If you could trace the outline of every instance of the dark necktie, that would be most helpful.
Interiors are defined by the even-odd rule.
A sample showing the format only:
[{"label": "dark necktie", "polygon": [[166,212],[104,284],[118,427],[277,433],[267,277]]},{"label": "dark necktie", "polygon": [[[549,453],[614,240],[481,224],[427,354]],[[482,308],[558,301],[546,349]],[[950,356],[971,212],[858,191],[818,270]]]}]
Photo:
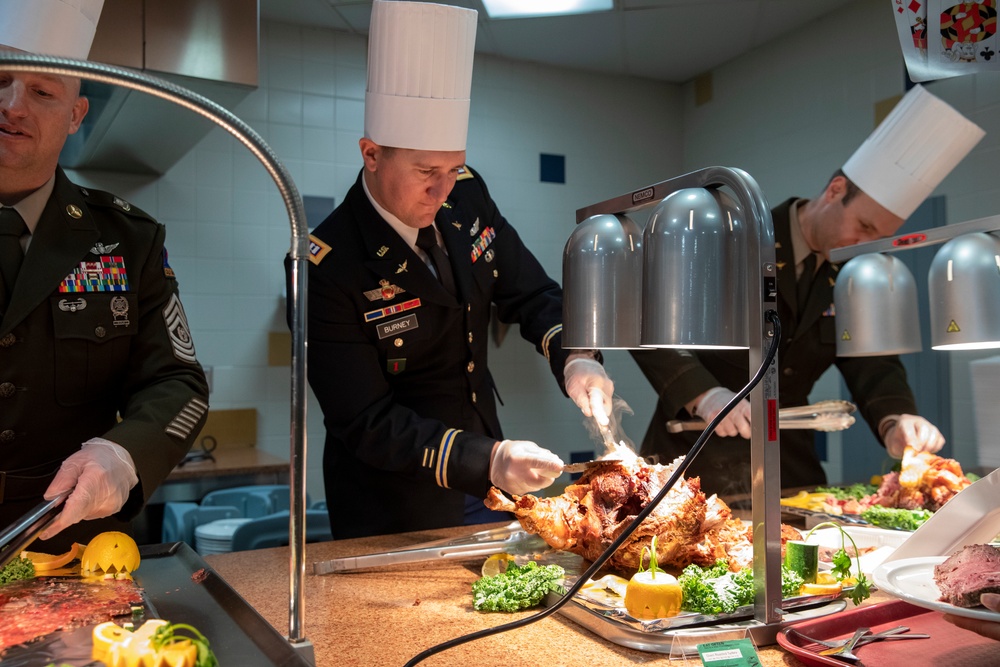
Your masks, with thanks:
[{"label": "dark necktie", "polygon": [[800,313],[804,310],[815,277],[817,262],[817,255],[811,252],[804,261],[804,267],[802,272],[797,281],[797,306]]},{"label": "dark necktie", "polygon": [[24,256],[20,241],[21,237],[29,231],[24,221],[18,212],[10,207],[1,207],[0,212],[0,280],[2,284],[0,294],[0,312],[5,312]]},{"label": "dark necktie", "polygon": [[443,250],[437,243],[434,225],[430,225],[419,230],[416,244],[429,255],[433,263],[440,281],[446,290],[453,296],[457,295],[454,279],[449,260]]}]

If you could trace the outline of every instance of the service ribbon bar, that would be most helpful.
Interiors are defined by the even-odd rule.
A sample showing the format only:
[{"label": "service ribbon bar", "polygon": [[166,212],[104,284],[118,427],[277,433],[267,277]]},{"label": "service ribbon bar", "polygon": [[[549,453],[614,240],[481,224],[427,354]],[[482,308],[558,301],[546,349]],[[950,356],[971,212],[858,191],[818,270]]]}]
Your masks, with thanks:
[{"label": "service ribbon bar", "polygon": [[422,306],[419,297],[402,303],[389,306],[384,308],[371,311],[364,313],[365,322],[370,322],[378,320],[388,316],[416,308]]},{"label": "service ribbon bar", "polygon": [[82,262],[67,276],[63,280],[59,287],[59,292],[64,293],[89,292],[123,292],[129,289],[127,274],[123,256],[100,256],[98,261],[90,262],[86,261]]},{"label": "service ribbon bar", "polygon": [[486,249],[495,238],[495,230],[491,227],[487,227],[473,243],[473,246],[471,252],[471,260],[474,264],[480,256],[484,253]]}]

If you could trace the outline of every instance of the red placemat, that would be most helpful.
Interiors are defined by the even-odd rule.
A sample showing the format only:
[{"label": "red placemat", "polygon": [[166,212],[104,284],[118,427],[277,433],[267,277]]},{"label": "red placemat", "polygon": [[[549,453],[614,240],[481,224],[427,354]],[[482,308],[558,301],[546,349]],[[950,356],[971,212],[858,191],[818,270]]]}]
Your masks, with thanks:
[{"label": "red placemat", "polygon": [[[858,608],[813,620],[795,624],[794,629],[803,634],[816,639],[831,640],[850,637],[858,627],[869,627],[874,633],[900,625],[908,626],[910,632],[929,634],[929,639],[895,640],[879,641],[864,645],[855,651],[866,667],[966,667],[1000,667],[1000,643],[959,628],[945,621],[941,613],[921,608],[903,601],[890,601]],[[814,653],[821,647],[792,633],[782,632],[777,635],[778,644],[794,655],[805,664],[832,667],[843,667],[846,663]]]}]

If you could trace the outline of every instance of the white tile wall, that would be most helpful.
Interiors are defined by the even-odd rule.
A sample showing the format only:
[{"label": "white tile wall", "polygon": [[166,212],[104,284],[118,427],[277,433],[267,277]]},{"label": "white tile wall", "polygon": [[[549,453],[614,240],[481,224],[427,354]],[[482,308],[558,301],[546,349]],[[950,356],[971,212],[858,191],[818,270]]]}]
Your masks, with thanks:
[{"label": "white tile wall", "polygon": [[[719,163],[743,167],[758,180],[772,206],[791,196],[812,196],[819,193],[834,170],[839,167],[874,128],[874,103],[904,92],[904,69],[889,3],[860,0],[825,17],[814,29],[794,32],[713,71],[715,97],[709,104],[695,107],[693,85],[683,86],[684,169]],[[1000,72],[959,77],[926,84],[929,91],[944,99],[986,130],[988,134],[934,193],[947,196],[947,216],[950,224],[1000,213],[1000,184],[994,167],[1000,159]],[[940,353],[951,355],[952,389],[952,433],[946,433],[957,459],[967,466],[977,465],[969,361],[992,355],[987,353]],[[830,371],[818,384],[812,398],[831,398],[839,392],[836,371]],[[827,474],[834,480],[840,479],[841,452],[833,445]]]},{"label": "white tile wall", "polygon": [[[561,281],[561,252],[574,224],[575,209],[701,167],[718,164],[743,168],[756,178],[772,206],[793,195],[813,196],[873,128],[873,103],[903,92],[903,67],[887,3],[859,0],[809,29],[781,38],[713,71],[714,100],[695,108],[693,85],[675,86],[625,77],[611,77],[477,55],[467,160],[484,175],[497,202],[552,276]],[[267,332],[284,330],[282,259],[291,237],[283,203],[262,165],[223,130],[215,130],[166,174],[157,179],[110,173],[74,174],[79,181],[120,193],[167,224],[171,264],[177,269],[200,360],[214,367],[213,408],[258,408],[260,448],[285,456],[289,446],[289,371],[266,366]],[[261,83],[234,111],[260,133],[280,158],[303,194],[342,198],[360,169],[357,141],[363,131],[366,43],[362,37],[320,29],[266,22],[262,27]],[[513,331],[492,355],[492,367],[505,405],[500,414],[508,437],[532,439],[560,453],[593,448],[577,409],[560,394],[541,357]],[[937,192],[947,196],[950,223],[1000,211],[1000,185],[992,175],[1000,154],[1000,73],[932,83],[927,88],[954,104],[991,132]],[[607,353],[607,366],[620,394],[636,412],[623,422],[629,437],[641,442],[656,397],[626,352]],[[971,353],[952,354],[955,433],[949,435],[961,460],[975,450],[968,365]],[[323,498],[321,463],[324,431],[319,407],[309,402],[308,490],[313,498]],[[567,182],[560,185],[538,182],[538,153],[565,154]],[[818,392],[837,392],[835,377],[821,382]],[[833,447],[831,478],[839,472],[839,452]]]},{"label": "white tile wall", "polygon": [[[289,451],[290,370],[267,367],[267,332],[286,330],[283,307],[284,276],[281,262],[291,242],[288,218],[276,187],[261,164],[226,132],[217,128],[165,175],[156,179],[109,173],[73,173],[82,183],[117,192],[165,223],[171,264],[177,272],[200,360],[213,368],[212,406],[219,409],[253,407],[259,411],[259,447],[285,457]],[[483,174],[502,210],[553,277],[561,282],[561,253],[575,223],[575,209],[679,173],[681,164],[680,89],[674,86],[583,73],[477,56],[467,160]],[[358,140],[363,132],[366,40],[346,33],[266,22],[262,27],[261,86],[232,110],[264,138],[291,174],[301,194],[342,198],[361,168]],[[506,406],[500,412],[507,436],[534,440],[568,458],[568,451],[593,448],[578,409],[560,393],[543,359],[513,329],[490,363]],[[640,440],[656,397],[626,354],[609,354],[608,366],[621,394],[640,415],[625,423]],[[308,490],[313,500],[324,497],[321,468],[324,432],[320,407],[311,398],[308,417]],[[566,155],[566,184],[539,183],[539,153]]]}]

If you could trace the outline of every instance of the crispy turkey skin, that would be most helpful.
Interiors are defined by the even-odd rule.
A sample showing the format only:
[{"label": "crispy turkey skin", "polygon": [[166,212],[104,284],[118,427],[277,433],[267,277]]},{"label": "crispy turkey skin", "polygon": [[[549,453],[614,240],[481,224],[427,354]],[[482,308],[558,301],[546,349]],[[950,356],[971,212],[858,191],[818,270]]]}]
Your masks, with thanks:
[{"label": "crispy turkey skin", "polygon": [[[509,495],[494,486],[484,502],[491,509],[512,512],[526,531],[539,535],[553,548],[571,552],[593,561],[610,545],[665,484],[681,459],[667,465],[651,465],[637,457],[633,459],[599,461],[588,469],[575,484],[568,486],[562,495],[549,498]],[[721,558],[728,561],[732,571],[752,566],[752,534],[742,522],[734,518],[729,507],[714,495],[707,498],[700,488],[700,478],[682,478],[653,511],[608,561],[608,567],[619,570],[634,570],[640,566],[643,547],[649,547],[653,535],[657,536],[657,556],[660,566],[682,568],[690,564],[711,565]],[[783,526],[782,540],[802,538],[796,530]]]}]

